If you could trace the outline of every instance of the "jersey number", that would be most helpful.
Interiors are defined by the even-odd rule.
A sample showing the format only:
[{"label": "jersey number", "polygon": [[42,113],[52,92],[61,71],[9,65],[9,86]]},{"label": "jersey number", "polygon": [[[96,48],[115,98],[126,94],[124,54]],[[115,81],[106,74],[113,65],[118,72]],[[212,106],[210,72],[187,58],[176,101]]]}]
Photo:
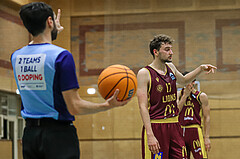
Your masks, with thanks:
[{"label": "jersey number", "polygon": [[171,92],[171,83],[166,83],[167,93]]}]

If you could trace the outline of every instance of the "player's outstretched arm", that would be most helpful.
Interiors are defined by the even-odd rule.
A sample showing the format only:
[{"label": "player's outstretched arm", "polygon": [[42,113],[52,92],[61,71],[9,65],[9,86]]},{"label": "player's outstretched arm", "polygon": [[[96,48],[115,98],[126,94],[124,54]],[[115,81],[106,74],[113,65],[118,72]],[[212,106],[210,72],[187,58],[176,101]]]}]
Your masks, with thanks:
[{"label": "player's outstretched arm", "polygon": [[126,104],[130,101],[130,99],[125,101],[119,101],[117,100],[117,96],[119,92],[119,90],[116,90],[113,96],[107,100],[103,103],[95,103],[91,102],[81,99],[78,93],[77,89],[70,89],[72,90],[63,91],[62,93],[66,104],[69,112],[73,115],[78,115],[93,114],[99,112],[108,110],[113,108],[122,106]]},{"label": "player's outstretched arm", "polygon": [[188,75],[183,76],[182,73],[180,73],[172,63],[168,63],[168,64],[171,68],[175,74],[176,78],[177,78],[177,82],[180,84],[185,85],[193,81],[200,73],[205,72],[207,73],[205,74],[215,73],[215,70],[218,68],[210,64],[203,64],[198,67],[194,70],[187,74]]},{"label": "player's outstretched arm", "polygon": [[200,98],[200,100],[202,104],[203,113],[204,121],[204,141],[205,147],[207,152],[210,151],[211,147],[211,143],[209,138],[210,136],[210,107],[208,103],[208,98],[206,94],[205,93],[201,93]]},{"label": "player's outstretched arm", "polygon": [[141,116],[144,126],[146,130],[148,145],[150,151],[154,154],[160,153],[159,152],[160,147],[159,143],[155,137],[152,130],[149,113],[148,108],[148,98],[147,94],[148,90],[148,83],[150,79],[148,71],[144,68],[138,72],[137,78],[138,82],[138,87],[137,94],[139,107]]}]

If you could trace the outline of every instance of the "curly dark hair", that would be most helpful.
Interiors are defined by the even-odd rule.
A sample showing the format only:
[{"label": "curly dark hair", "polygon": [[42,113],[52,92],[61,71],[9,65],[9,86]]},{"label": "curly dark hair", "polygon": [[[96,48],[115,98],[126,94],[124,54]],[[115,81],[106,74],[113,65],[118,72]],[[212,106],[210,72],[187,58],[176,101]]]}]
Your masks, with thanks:
[{"label": "curly dark hair", "polygon": [[167,35],[163,34],[160,34],[156,36],[152,39],[154,40],[151,40],[149,45],[150,51],[151,55],[152,53],[153,58],[155,58],[153,50],[155,49],[159,51],[160,48],[163,43],[167,44],[165,43],[172,44],[174,41],[175,40],[171,37]]}]

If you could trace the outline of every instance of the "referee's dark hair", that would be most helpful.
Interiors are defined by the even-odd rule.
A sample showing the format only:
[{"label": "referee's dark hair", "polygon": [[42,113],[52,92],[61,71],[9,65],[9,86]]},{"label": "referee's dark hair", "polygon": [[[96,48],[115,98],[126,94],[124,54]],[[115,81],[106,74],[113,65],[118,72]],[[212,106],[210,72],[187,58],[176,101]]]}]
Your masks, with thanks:
[{"label": "referee's dark hair", "polygon": [[52,9],[51,6],[43,2],[33,2],[22,6],[20,10],[19,14],[22,20],[24,25],[27,29],[33,36],[37,36],[38,35],[44,31],[46,27],[46,21],[49,16],[51,16],[54,21],[54,14]]}]

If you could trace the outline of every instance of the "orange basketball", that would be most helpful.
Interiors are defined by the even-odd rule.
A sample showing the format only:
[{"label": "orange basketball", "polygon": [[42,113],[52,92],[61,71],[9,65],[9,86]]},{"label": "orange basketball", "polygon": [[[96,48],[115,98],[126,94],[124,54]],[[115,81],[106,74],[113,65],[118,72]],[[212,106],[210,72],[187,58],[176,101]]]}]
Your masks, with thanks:
[{"label": "orange basketball", "polygon": [[107,99],[111,97],[114,93],[116,89],[119,89],[118,99],[121,101],[123,101],[133,97],[136,92],[137,88],[137,79],[135,73],[129,68],[125,66],[121,65],[111,65],[102,71],[98,79],[98,88],[99,92],[104,99]]}]

